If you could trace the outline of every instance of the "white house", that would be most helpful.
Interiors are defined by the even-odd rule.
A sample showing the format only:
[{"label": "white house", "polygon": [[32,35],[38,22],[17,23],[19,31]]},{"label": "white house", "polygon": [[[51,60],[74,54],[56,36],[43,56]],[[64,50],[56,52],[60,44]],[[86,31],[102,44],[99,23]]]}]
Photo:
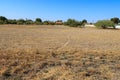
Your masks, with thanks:
[{"label": "white house", "polygon": [[93,24],[85,24],[85,27],[95,27],[95,25]]},{"label": "white house", "polygon": [[118,25],[115,25],[116,28],[120,28],[120,23],[116,24]]}]

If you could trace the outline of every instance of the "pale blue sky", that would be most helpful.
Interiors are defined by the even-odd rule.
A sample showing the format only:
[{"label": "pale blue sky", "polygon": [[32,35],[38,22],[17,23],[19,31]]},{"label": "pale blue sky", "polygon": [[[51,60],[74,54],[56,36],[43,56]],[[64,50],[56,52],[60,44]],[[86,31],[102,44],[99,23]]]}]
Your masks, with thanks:
[{"label": "pale blue sky", "polygon": [[59,19],[64,21],[68,19],[68,18],[72,18],[77,20],[81,20],[86,19],[90,22],[94,22],[98,20],[105,19],[110,19],[112,17],[116,17],[120,18],[120,0],[0,0],[0,16],[4,16],[8,18],[17,19],[21,18],[25,19],[26,18],[33,19],[33,20],[38,17],[42,19],[43,20],[52,20],[54,21]]}]

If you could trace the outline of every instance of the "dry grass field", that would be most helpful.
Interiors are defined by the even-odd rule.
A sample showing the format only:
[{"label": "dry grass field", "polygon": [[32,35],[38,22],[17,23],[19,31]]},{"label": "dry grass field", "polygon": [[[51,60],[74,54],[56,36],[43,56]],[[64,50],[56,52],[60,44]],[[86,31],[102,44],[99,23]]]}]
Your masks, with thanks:
[{"label": "dry grass field", "polygon": [[120,80],[120,30],[105,29],[87,28],[72,28],[64,26],[55,26],[57,25],[49,26],[43,26],[27,25],[29,26],[21,25],[0,25],[0,80]]}]

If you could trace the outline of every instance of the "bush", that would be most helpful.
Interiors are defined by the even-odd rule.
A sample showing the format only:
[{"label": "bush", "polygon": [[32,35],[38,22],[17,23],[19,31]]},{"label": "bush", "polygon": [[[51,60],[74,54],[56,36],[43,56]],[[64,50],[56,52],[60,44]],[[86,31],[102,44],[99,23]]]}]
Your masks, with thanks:
[{"label": "bush", "polygon": [[28,24],[33,24],[33,21],[31,19],[28,19],[26,20],[26,24],[30,25]]},{"label": "bush", "polygon": [[15,20],[9,19],[8,22],[8,24],[17,24],[17,20],[13,19]]},{"label": "bush", "polygon": [[42,25],[42,19],[40,18],[36,18],[35,22],[33,22],[37,25]]},{"label": "bush", "polygon": [[115,28],[114,24],[115,23],[109,20],[99,20],[101,21],[97,21],[95,24],[96,27],[99,28],[103,28],[104,29],[113,27],[114,28]]},{"label": "bush", "polygon": [[82,25],[82,23],[76,20],[72,19],[68,19],[65,23],[64,21],[64,25],[66,25],[72,27],[81,27]]},{"label": "bush", "polygon": [[19,19],[18,21],[17,19],[17,24],[21,25],[25,24],[25,20],[23,19]]},{"label": "bush", "polygon": [[7,18],[3,16],[0,16],[0,24],[7,24]]},{"label": "bush", "polygon": [[55,25],[55,22],[51,21],[49,21],[49,25]]},{"label": "bush", "polygon": [[34,22],[34,24],[38,25],[42,25],[42,22]]},{"label": "bush", "polygon": [[45,21],[44,20],[43,25],[49,25],[49,21]]}]

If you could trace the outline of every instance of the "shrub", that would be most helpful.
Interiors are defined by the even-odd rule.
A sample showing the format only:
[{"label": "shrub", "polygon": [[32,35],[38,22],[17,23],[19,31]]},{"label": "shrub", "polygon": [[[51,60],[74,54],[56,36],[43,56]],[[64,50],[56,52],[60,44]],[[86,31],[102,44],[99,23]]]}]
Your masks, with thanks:
[{"label": "shrub", "polygon": [[16,19],[11,20],[13,19],[9,19],[8,22],[8,24],[17,24],[17,23]]},{"label": "shrub", "polygon": [[44,20],[43,25],[48,25],[49,23],[49,21],[45,21]]},{"label": "shrub", "polygon": [[55,22],[53,21],[48,21],[49,25],[55,25]]},{"label": "shrub", "polygon": [[41,25],[42,23],[42,19],[40,18],[36,18],[35,22],[34,23],[38,25]]},{"label": "shrub", "polygon": [[109,20],[99,20],[101,21],[97,21],[95,24],[95,25],[97,28],[101,28],[105,29],[111,27],[115,28],[114,24],[115,23]]},{"label": "shrub", "polygon": [[42,22],[36,22],[38,21],[34,22],[34,24],[38,25],[42,25]]},{"label": "shrub", "polygon": [[25,24],[25,20],[23,19],[19,19],[18,21],[17,19],[17,24],[21,25]]},{"label": "shrub", "polygon": [[7,24],[7,18],[3,16],[0,16],[0,24]]},{"label": "shrub", "polygon": [[31,19],[27,19],[26,22],[26,24],[33,24],[33,21]]},{"label": "shrub", "polygon": [[72,19],[68,19],[65,23],[64,21],[64,25],[66,25],[72,27],[81,27],[82,25],[82,23],[76,20]]}]

